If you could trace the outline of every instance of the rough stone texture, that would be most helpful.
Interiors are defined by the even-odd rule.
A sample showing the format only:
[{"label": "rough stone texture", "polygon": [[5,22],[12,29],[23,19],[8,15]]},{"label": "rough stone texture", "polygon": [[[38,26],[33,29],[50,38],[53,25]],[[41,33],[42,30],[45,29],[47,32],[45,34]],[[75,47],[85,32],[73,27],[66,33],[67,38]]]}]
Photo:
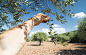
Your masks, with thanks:
[{"label": "rough stone texture", "polygon": [[43,42],[41,46],[39,46],[39,42],[26,42],[26,43],[22,49],[19,53],[18,55],[86,55],[86,44],[76,43],[70,43],[66,46],[61,46],[63,45],[58,44],[55,46],[53,42]]}]

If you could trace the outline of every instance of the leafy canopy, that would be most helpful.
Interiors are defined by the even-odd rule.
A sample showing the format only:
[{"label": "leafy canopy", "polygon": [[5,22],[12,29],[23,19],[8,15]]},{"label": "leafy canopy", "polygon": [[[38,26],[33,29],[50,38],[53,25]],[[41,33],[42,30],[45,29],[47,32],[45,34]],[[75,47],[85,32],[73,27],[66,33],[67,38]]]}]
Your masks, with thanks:
[{"label": "leafy canopy", "polygon": [[[48,15],[51,14],[56,15],[56,18],[59,22],[60,20],[62,24],[65,24],[67,22],[65,17],[68,13],[68,16],[72,17],[70,16],[73,15],[74,17],[74,13],[72,12],[71,11],[70,6],[75,6],[71,3],[74,2],[78,2],[74,0],[0,0],[0,32],[7,30],[5,29],[1,28],[5,25],[10,28],[12,28],[12,26],[14,26],[18,24],[20,22],[22,22],[26,19],[24,18],[20,18],[25,15],[23,14],[28,14],[32,13],[28,10],[32,9],[30,10],[38,12],[39,10],[38,9],[42,10],[41,11],[41,13],[48,14]],[[49,2],[53,2],[52,3],[54,6],[55,12],[52,11],[54,10],[51,10],[50,6],[49,8]],[[53,24],[46,23],[50,26],[50,31],[52,31],[53,27],[52,26]],[[67,8],[65,7],[69,6],[69,9],[66,10],[65,8]],[[30,9],[26,9],[25,5],[26,6],[30,7],[28,8]],[[13,19],[9,16],[10,15],[12,15]],[[64,14],[62,15],[58,14],[61,13],[60,12]],[[46,5],[47,3],[47,7]],[[53,21],[52,19],[51,21]],[[61,11],[58,11],[59,10]]]},{"label": "leafy canopy", "polygon": [[48,37],[46,33],[42,32],[37,32],[37,33],[32,35],[31,39],[34,41],[47,41],[48,39]]},{"label": "leafy canopy", "polygon": [[81,37],[81,41],[86,41],[86,17],[82,18],[82,19],[77,21],[78,25],[78,35],[80,39]]}]

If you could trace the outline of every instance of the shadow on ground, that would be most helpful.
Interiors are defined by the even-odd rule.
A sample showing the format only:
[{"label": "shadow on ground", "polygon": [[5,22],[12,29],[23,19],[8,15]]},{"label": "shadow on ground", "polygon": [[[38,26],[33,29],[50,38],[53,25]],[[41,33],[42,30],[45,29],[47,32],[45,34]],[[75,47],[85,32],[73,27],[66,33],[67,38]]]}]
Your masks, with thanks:
[{"label": "shadow on ground", "polygon": [[60,50],[63,52],[56,52],[57,54],[64,55],[86,55],[86,50]]},{"label": "shadow on ground", "polygon": [[86,45],[86,43],[80,43],[77,45]]},{"label": "shadow on ground", "polygon": [[34,44],[31,44],[29,45],[26,46],[42,46],[44,45]]},{"label": "shadow on ground", "polygon": [[[81,47],[74,47],[76,48],[72,50],[71,48],[70,50],[64,49],[65,50],[60,49],[61,52],[54,52],[58,55],[86,55],[86,46],[81,46],[83,47],[79,46]],[[77,44],[80,45],[86,45],[86,44]]]}]

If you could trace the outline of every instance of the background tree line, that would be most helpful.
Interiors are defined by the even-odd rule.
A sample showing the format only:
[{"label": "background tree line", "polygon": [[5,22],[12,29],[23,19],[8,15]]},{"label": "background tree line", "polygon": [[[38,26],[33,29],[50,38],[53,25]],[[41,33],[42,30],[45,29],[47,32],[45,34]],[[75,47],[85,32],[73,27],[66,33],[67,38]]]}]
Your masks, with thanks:
[{"label": "background tree line", "polygon": [[[83,18],[77,21],[78,26],[78,30],[68,32],[61,34],[56,34],[49,36],[47,36],[47,34],[43,32],[38,32],[32,35],[31,40],[30,39],[28,40],[27,38],[27,41],[39,41],[40,45],[39,43],[40,46],[42,41],[47,41],[49,37],[50,38],[52,38],[50,39],[56,43],[54,44],[59,44],[58,42],[62,42],[60,44],[61,44],[65,46],[66,44],[67,46],[67,43],[82,43],[86,43],[86,17]],[[68,42],[66,43],[64,42]]]}]

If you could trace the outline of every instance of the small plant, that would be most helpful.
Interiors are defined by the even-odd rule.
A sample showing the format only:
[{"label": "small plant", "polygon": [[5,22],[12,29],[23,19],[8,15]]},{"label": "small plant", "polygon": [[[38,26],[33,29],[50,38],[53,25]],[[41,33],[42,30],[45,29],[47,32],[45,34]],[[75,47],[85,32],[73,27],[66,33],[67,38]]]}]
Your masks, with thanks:
[{"label": "small plant", "polygon": [[69,44],[68,43],[64,43],[61,45],[65,46]]}]

